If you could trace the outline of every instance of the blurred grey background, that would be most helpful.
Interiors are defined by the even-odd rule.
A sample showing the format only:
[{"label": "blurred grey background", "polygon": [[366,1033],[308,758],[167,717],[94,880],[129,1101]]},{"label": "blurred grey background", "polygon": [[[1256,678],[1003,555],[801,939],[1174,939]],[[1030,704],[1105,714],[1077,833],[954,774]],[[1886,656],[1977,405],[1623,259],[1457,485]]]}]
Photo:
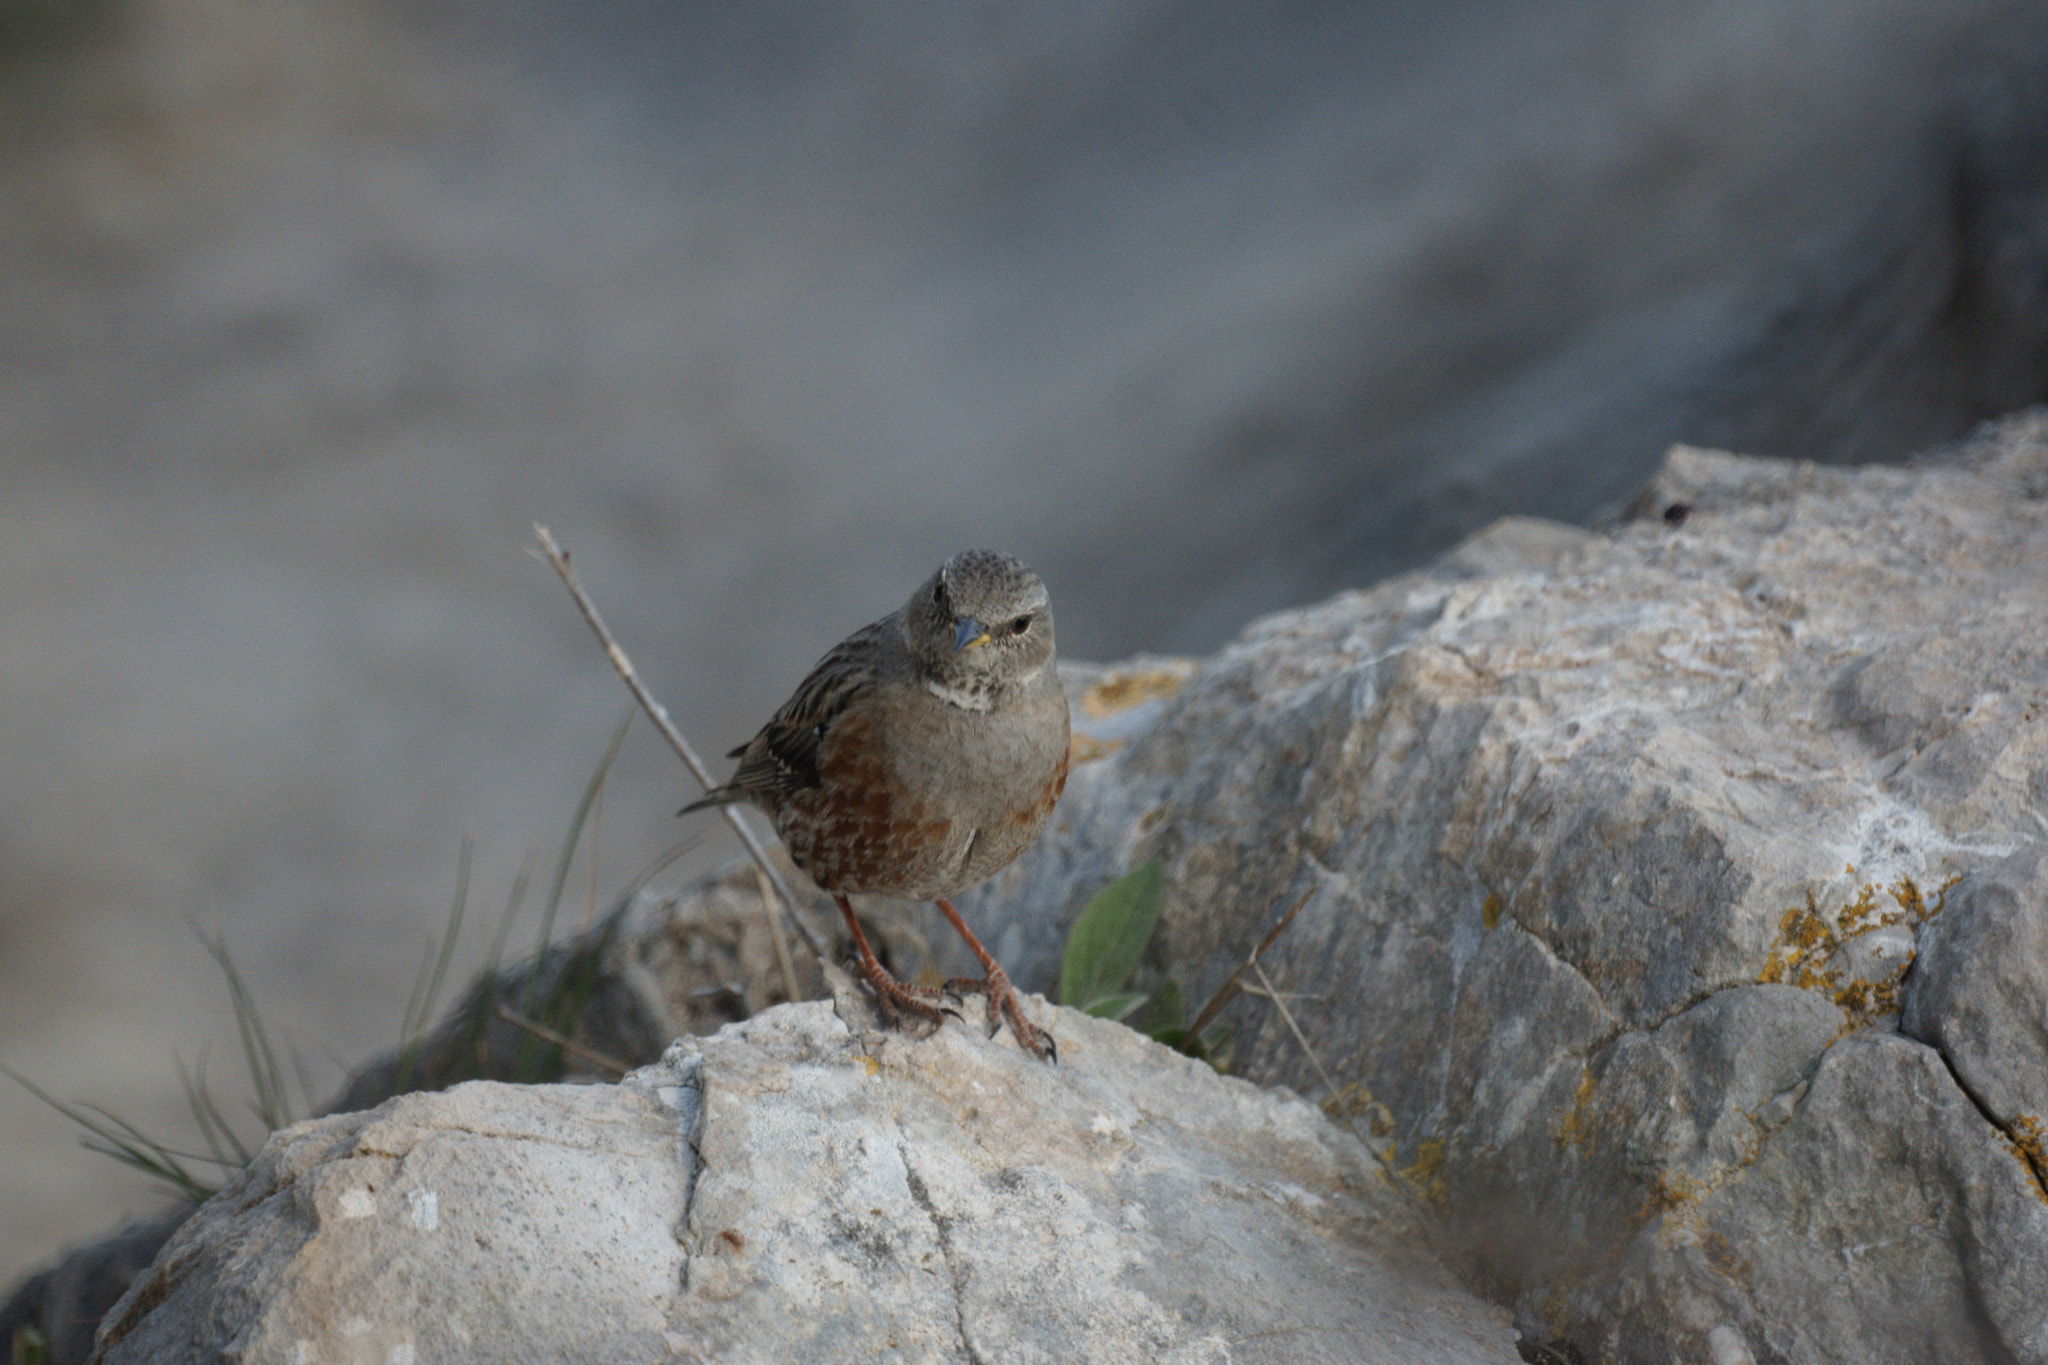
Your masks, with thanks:
[{"label": "blurred grey background", "polygon": [[[529,847],[548,861],[626,699],[549,572],[524,554],[536,518],[559,534],[651,683],[707,752],[741,741],[825,646],[894,605],[947,552],[983,543],[1023,554],[1050,580],[1069,656],[1214,648],[1251,615],[1403,569],[1506,511],[1585,521],[1612,514],[1674,439],[1828,460],[1898,458],[2048,389],[2045,7],[2011,0],[1520,0],[1244,5],[1168,0],[923,4],[621,0],[0,0],[0,1061],[57,1091],[186,1139],[176,1058],[240,1094],[227,994],[189,925],[223,932],[265,1007],[325,1078],[395,1041],[411,979],[452,898],[460,837],[475,831],[475,906],[497,907]],[[77,1149],[68,1123],[0,1081],[0,1279],[160,1199],[144,1181]],[[641,726],[606,788],[597,863],[572,879],[568,928],[676,839],[687,779]]]}]

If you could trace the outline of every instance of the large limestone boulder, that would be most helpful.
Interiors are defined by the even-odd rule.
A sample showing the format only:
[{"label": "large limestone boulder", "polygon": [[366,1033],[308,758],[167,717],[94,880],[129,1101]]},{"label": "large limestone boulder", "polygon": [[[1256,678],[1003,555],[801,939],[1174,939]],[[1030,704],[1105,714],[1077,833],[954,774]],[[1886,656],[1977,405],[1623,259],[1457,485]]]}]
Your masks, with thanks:
[{"label": "large limestone boulder", "polygon": [[1261,621],[1200,667],[1112,669],[1081,699],[1084,713],[1133,716],[1076,771],[1050,835],[968,907],[1017,977],[1053,981],[1065,924],[1096,887],[1147,857],[1164,859],[1170,891],[1154,965],[1201,1001],[1303,894],[1302,913],[1258,960],[1265,992],[1232,1006],[1241,1071],[1316,1096],[1374,1137],[1512,1301],[1524,1331],[1605,1361],[2048,1361],[2048,872],[2048,419],[2035,413],[1921,467],[1848,470],[1675,449],[1629,522],[1601,534],[1522,520],[1497,524],[1434,569]]},{"label": "large limestone boulder", "polygon": [[1058,1068],[955,1025],[920,1040],[846,1024],[826,1003],[779,1007],[706,1039],[686,1039],[618,1086],[467,1084],[278,1132],[248,1172],[190,1220],[102,1325],[100,1359],[109,1365],[237,1360],[249,1365],[528,1362],[1134,1361],[1338,1361],[1510,1365],[1518,1359],[1504,1313],[1471,1296],[1430,1259],[1424,1222],[1363,1146],[1303,1101],[1219,1076],[1116,1025],[1060,1010]]},{"label": "large limestone boulder", "polygon": [[[565,1345],[615,1358],[852,1358],[891,1342],[909,1358],[1198,1357],[1225,1342],[1234,1357],[1481,1359],[1502,1341],[1431,1265],[1385,1259],[1387,1242],[1449,1248],[1475,1285],[1511,1304],[1532,1359],[1627,1362],[2048,1362],[2048,417],[2025,415],[1918,467],[1846,470],[1677,449],[1626,523],[1604,532],[1504,521],[1429,570],[1256,623],[1218,656],[1074,671],[1079,761],[1052,829],[1022,860],[963,906],[1022,983],[1050,987],[1071,917],[1108,880],[1150,856],[1165,861],[1169,902],[1146,972],[1200,1001],[1234,973],[1253,987],[1225,1011],[1239,1074],[1306,1093],[1350,1131],[1342,1140],[1298,1104],[1221,1081],[1115,1027],[1060,1013],[1057,1072],[952,1023],[925,1041],[849,1033],[819,1006],[769,1012],[614,1088],[465,1088],[293,1129],[178,1238],[109,1322],[109,1359],[177,1359],[172,1342],[324,1343],[322,1360],[516,1350],[534,1317],[573,1301]],[[706,923],[729,925],[713,965],[739,1010],[775,991],[750,873],[626,908],[601,933],[604,1016],[574,1030],[615,1050],[698,1027]],[[410,1261],[404,1240],[500,1206],[512,1225],[480,1234],[505,1257]],[[1301,912],[1243,974],[1253,947],[1297,901]],[[1406,1203],[1375,1182],[1361,1150],[1377,1153]],[[861,1303],[906,1304],[887,1327]]]}]

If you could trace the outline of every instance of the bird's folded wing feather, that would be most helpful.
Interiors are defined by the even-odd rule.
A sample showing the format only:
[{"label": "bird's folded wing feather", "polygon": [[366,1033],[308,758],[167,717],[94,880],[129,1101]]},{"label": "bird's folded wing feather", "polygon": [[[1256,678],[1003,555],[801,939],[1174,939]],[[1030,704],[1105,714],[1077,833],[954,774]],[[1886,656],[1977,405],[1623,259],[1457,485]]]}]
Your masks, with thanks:
[{"label": "bird's folded wing feather", "polygon": [[778,795],[819,784],[818,753],[833,723],[853,702],[875,685],[883,622],[875,624],[848,638],[824,657],[759,733],[737,752],[742,759],[728,786],[745,795]]}]

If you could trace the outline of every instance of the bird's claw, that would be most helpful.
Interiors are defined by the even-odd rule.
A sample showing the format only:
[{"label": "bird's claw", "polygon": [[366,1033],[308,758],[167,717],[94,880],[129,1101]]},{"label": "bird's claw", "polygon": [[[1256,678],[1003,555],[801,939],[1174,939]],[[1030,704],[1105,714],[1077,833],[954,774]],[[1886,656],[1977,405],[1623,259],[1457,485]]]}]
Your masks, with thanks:
[{"label": "bird's claw", "polygon": [[983,994],[986,1004],[985,1037],[993,1037],[1007,1020],[1019,1045],[1042,1060],[1057,1064],[1057,1048],[1051,1035],[1035,1025],[1026,1017],[1006,976],[999,971],[986,979],[954,978],[945,983],[944,990],[949,997],[958,1000],[969,994]]}]

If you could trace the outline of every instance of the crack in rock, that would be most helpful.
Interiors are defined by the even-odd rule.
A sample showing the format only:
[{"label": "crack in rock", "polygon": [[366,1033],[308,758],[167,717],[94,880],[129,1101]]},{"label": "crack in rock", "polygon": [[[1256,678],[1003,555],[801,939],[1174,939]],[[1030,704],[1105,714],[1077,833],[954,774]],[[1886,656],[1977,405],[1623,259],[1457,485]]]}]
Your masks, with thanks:
[{"label": "crack in rock", "polygon": [[689,1235],[700,1179],[707,1169],[702,1147],[707,1110],[703,1058],[697,1055],[681,1059],[676,1068],[680,1074],[676,1085],[657,1087],[653,1093],[656,1100],[678,1114],[677,1134],[683,1149],[678,1158],[682,1171],[682,1206],[674,1227],[676,1239],[684,1249],[679,1276],[679,1292],[687,1293],[690,1286],[692,1260]]},{"label": "crack in rock", "polygon": [[1958,1090],[2000,1138],[2025,1171],[2043,1202],[2048,1204],[2048,1160],[2044,1158],[2040,1131],[2014,1130],[2020,1126],[2003,1121],[1991,1106],[1965,1079],[1945,1047],[1937,1044],[1923,1043],[1939,1060]]},{"label": "crack in rock", "polygon": [[971,1339],[966,1314],[965,1294],[969,1269],[957,1262],[950,1232],[950,1221],[937,1209],[926,1184],[913,1165],[907,1147],[899,1144],[899,1154],[904,1163],[907,1188],[913,1199],[931,1220],[947,1269],[953,1293],[956,1331],[962,1350],[973,1365],[987,1365]]}]

